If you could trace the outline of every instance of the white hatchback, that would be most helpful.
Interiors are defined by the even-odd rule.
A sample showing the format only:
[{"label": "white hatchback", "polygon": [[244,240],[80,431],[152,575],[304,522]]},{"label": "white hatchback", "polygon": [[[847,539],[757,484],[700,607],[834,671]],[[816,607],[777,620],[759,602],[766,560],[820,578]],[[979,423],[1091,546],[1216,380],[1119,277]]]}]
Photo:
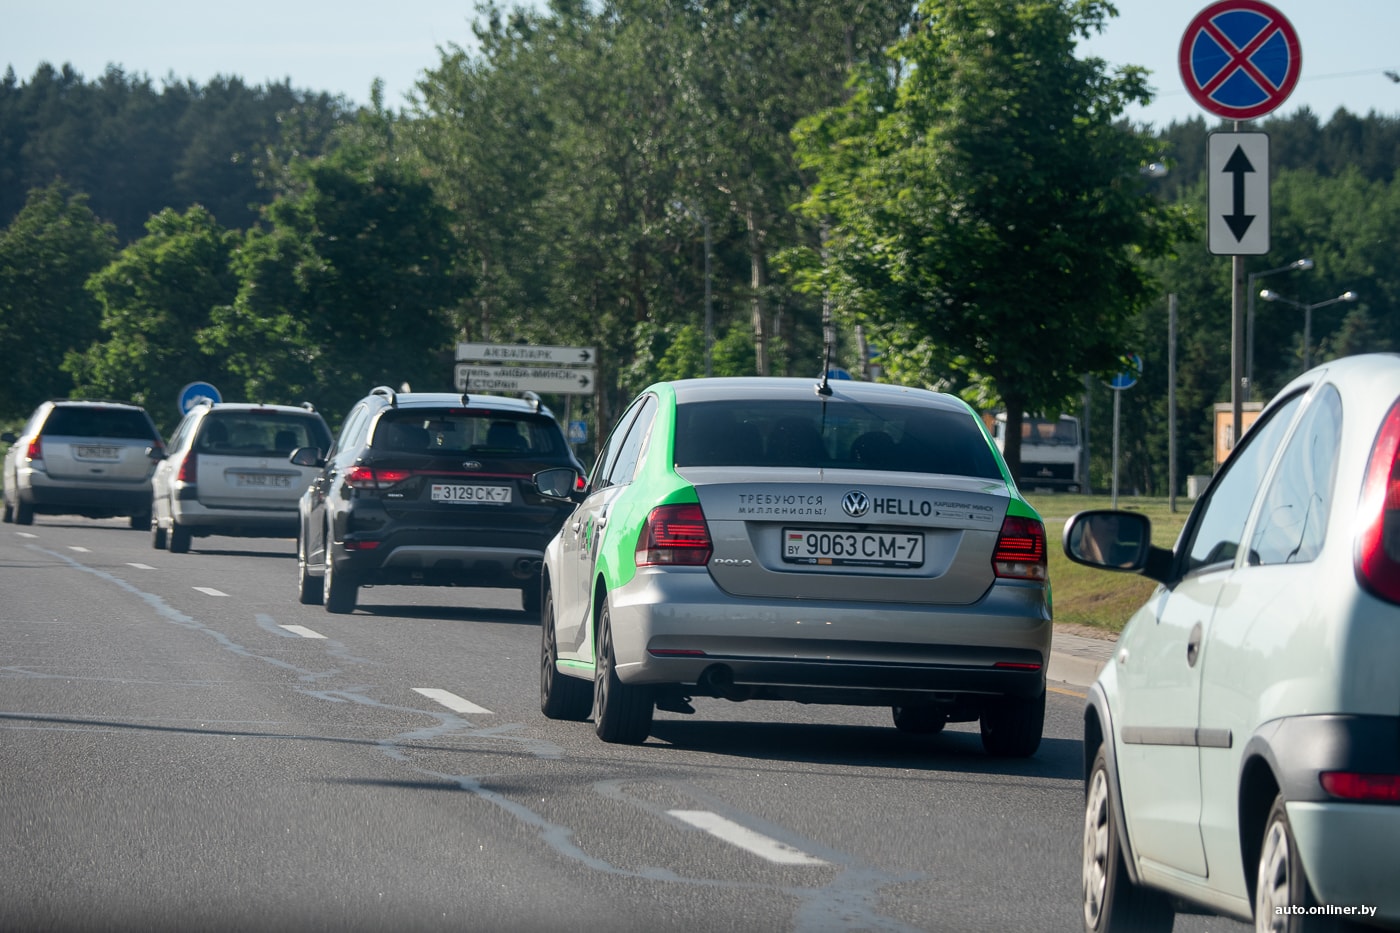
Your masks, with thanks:
[{"label": "white hatchback", "polygon": [[1296,378],[1270,402],[1197,502],[1173,550],[1150,546],[1150,524],[1143,515],[1119,511],[1082,512],[1066,523],[1062,545],[1069,559],[1092,566],[1143,573],[1161,584],[1123,629],[1114,658],[1091,689],[1085,712],[1086,807],[1083,840],[1083,920],[1087,931],[1172,929],[1175,906],[1183,901],[1255,923],[1257,930],[1334,930],[1339,922],[1400,927],[1400,354],[1371,354],[1331,361]]},{"label": "white hatchback", "polygon": [[296,538],[299,498],[320,471],[291,463],[291,454],[302,447],[328,451],[332,437],[324,419],[310,407],[241,403],[204,403],[188,411],[170,439],[168,455],[161,456],[152,481],[153,495],[151,526],[153,547],[179,553],[189,550],[192,538],[213,535]]}]

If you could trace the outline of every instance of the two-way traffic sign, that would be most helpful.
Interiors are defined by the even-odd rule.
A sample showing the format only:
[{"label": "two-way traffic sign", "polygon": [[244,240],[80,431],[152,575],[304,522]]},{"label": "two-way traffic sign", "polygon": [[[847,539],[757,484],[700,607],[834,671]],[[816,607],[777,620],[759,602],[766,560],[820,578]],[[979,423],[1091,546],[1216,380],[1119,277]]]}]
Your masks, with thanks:
[{"label": "two-way traffic sign", "polygon": [[1216,133],[1209,136],[1209,219],[1209,252],[1219,255],[1263,255],[1270,251],[1269,137],[1263,133]]}]

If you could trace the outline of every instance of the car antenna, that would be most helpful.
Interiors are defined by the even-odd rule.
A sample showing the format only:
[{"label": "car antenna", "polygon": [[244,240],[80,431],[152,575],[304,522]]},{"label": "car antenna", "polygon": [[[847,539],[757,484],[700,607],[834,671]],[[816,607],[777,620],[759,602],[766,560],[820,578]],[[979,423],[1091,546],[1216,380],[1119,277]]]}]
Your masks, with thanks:
[{"label": "car antenna", "polygon": [[821,380],[815,387],[816,394],[824,398],[829,397],[834,393],[829,383],[831,357],[833,337],[829,311],[824,314],[824,328],[823,363]]}]

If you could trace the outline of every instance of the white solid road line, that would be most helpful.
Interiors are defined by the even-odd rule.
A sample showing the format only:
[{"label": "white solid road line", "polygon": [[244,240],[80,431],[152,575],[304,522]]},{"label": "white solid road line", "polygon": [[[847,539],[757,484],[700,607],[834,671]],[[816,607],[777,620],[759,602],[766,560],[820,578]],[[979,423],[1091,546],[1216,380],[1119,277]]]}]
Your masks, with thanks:
[{"label": "white solid road line", "polygon": [[221,597],[227,597],[228,594],[214,588],[197,586],[192,589],[210,596]]},{"label": "white solid road line", "polygon": [[289,632],[305,638],[314,639],[324,639],[327,637],[301,625],[280,625],[279,627]]},{"label": "white solid road line", "polygon": [[797,865],[826,865],[826,861],[808,854],[750,829],[709,811],[669,810],[668,814],[729,843],[776,864]]},{"label": "white solid road line", "polygon": [[450,692],[435,688],[413,688],[414,691],[438,703],[455,712],[474,714],[491,714],[492,712]]}]

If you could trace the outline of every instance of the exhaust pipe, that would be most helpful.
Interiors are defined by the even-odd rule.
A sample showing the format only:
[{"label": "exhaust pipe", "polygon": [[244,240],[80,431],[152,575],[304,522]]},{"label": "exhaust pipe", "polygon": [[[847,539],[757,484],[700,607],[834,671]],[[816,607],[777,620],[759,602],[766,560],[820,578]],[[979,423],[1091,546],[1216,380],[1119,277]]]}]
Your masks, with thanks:
[{"label": "exhaust pipe", "polygon": [[756,695],[756,688],[749,685],[740,686],[734,683],[732,670],[726,665],[714,664],[704,670],[697,682],[697,687],[713,696],[732,701],[739,702],[751,699]]},{"label": "exhaust pipe", "polygon": [[542,571],[542,559],[532,558],[518,558],[513,567],[513,572],[516,577],[527,577],[536,576]]}]

